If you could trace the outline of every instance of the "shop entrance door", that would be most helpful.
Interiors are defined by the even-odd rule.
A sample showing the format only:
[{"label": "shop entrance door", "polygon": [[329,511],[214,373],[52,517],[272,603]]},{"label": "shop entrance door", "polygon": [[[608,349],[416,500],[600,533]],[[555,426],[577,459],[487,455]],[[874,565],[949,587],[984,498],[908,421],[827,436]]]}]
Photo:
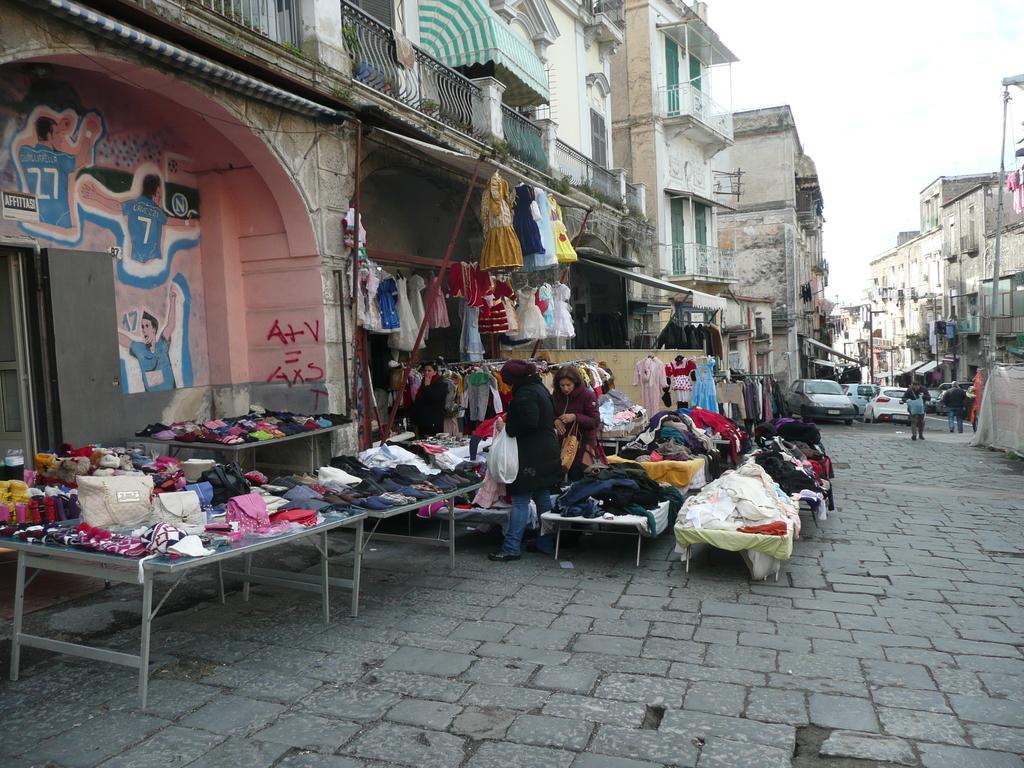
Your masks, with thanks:
[{"label": "shop entrance door", "polygon": [[123,431],[126,404],[121,387],[120,357],[118,350],[114,277],[111,255],[104,253],[48,249],[45,253],[44,268],[49,289],[49,311],[52,327],[52,359],[59,405],[60,439],[75,445],[98,442],[109,445],[121,444],[126,436]]},{"label": "shop entrance door", "polygon": [[[26,407],[29,401],[29,394],[25,389],[26,378],[23,374],[27,365],[24,340],[25,319],[19,255],[17,250],[0,248],[0,465],[8,451],[21,450],[26,456],[32,448],[27,438],[31,428],[26,417]],[[0,469],[0,479],[4,475]]]}]

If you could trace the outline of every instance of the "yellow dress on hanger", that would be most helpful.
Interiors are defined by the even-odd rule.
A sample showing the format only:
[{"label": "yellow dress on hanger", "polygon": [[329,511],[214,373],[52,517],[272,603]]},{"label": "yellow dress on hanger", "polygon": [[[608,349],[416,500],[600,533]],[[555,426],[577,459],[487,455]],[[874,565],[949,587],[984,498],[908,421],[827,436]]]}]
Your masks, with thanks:
[{"label": "yellow dress on hanger", "polygon": [[556,255],[558,263],[575,263],[578,258],[567,232],[558,203],[553,196],[549,195],[549,203],[551,211],[552,228],[556,245]]},{"label": "yellow dress on hanger", "polygon": [[485,270],[508,269],[520,269],[523,265],[523,256],[520,243],[512,225],[512,208],[513,204],[509,185],[496,171],[490,179],[482,197],[481,212],[481,222],[485,237],[480,260],[480,269]]}]

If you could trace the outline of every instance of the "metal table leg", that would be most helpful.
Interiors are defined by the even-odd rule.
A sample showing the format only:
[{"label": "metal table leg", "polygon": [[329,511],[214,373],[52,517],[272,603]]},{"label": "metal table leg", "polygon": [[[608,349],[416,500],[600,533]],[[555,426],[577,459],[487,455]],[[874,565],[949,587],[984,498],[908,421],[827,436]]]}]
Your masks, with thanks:
[{"label": "metal table leg", "polygon": [[15,599],[14,609],[10,677],[13,682],[18,680],[20,661],[20,636],[23,626],[24,593],[26,588],[25,579],[25,555],[24,551],[18,551],[17,564]]},{"label": "metal table leg", "polygon": [[[246,577],[250,576],[252,572],[252,555],[248,554],[244,556],[244,573]],[[243,601],[248,602],[250,595],[250,582],[247,577],[243,583]]]},{"label": "metal table leg", "polygon": [[330,618],[329,588],[330,584],[327,533],[326,531],[321,534],[321,557],[322,607],[324,622],[329,624]]},{"label": "metal table leg", "polygon": [[454,498],[448,500],[447,504],[448,508],[449,526],[449,541],[450,567],[453,571],[455,568],[455,535],[456,531],[455,514]]},{"label": "metal table leg", "polygon": [[226,601],[225,596],[223,573],[223,567],[222,562],[218,562],[218,588],[219,604],[224,605]]},{"label": "metal table leg", "polygon": [[153,576],[145,571],[143,585],[142,620],[139,665],[139,692],[141,708],[145,709],[147,701],[151,628],[153,613],[152,607],[153,599]]},{"label": "metal table leg", "polygon": [[355,532],[355,540],[354,557],[352,581],[352,603],[351,614],[353,618],[358,617],[359,598],[361,574],[361,565],[363,549],[362,543],[364,528],[364,522],[362,519],[358,521]]},{"label": "metal table leg", "polygon": [[639,566],[641,549],[642,537],[640,533],[638,533],[637,536],[636,564],[637,568]]},{"label": "metal table leg", "polygon": [[557,561],[559,559],[560,539],[561,532],[562,528],[560,523],[556,522],[555,524],[556,530],[556,541],[555,546],[554,557]]},{"label": "metal table leg", "polygon": [[685,572],[687,573],[689,572],[691,556],[691,545],[687,544],[685,552]]}]

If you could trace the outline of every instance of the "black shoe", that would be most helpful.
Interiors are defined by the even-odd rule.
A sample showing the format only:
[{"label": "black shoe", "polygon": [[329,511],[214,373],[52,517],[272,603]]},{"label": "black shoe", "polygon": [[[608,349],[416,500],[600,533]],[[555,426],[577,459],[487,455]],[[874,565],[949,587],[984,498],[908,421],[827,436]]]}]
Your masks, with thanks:
[{"label": "black shoe", "polygon": [[521,555],[509,553],[504,551],[501,551],[496,553],[492,553],[487,556],[489,560],[497,562],[504,562],[520,560],[521,559]]}]

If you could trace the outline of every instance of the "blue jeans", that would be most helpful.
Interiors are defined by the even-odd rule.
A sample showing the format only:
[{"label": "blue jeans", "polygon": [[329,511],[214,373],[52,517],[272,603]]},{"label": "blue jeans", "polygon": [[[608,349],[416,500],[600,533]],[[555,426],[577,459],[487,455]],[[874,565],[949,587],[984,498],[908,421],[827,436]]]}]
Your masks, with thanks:
[{"label": "blue jeans", "polygon": [[509,523],[505,536],[502,548],[504,552],[516,555],[521,554],[522,541],[529,517],[529,504],[532,499],[536,504],[538,516],[551,510],[551,494],[547,488],[533,492],[511,496],[511,507]]},{"label": "blue jeans", "polygon": [[949,431],[952,432],[954,427],[954,417],[957,423],[958,432],[963,433],[963,407],[948,407],[947,413],[948,427]]}]

